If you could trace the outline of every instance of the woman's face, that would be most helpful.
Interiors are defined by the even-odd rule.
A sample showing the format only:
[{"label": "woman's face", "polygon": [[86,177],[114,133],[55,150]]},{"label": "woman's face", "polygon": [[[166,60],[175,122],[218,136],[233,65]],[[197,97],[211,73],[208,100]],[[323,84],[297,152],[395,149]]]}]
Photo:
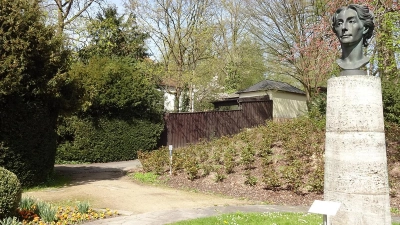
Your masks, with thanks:
[{"label": "woman's face", "polygon": [[336,18],[336,22],[335,27],[336,34],[342,44],[349,45],[358,44],[363,39],[363,35],[366,31],[366,29],[363,24],[363,22],[359,19],[356,11],[352,9],[345,9],[338,14]]}]

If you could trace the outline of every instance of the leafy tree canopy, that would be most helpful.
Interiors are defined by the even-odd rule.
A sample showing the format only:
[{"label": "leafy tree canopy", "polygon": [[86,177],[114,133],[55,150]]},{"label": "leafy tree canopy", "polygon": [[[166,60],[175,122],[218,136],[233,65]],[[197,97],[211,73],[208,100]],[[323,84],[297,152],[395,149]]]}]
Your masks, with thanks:
[{"label": "leafy tree canopy", "polygon": [[122,56],[129,57],[133,60],[137,61],[147,57],[146,49],[144,46],[144,41],[149,36],[145,33],[139,31],[136,23],[136,19],[133,14],[120,16],[117,11],[117,8],[110,6],[97,13],[96,17],[88,21],[87,31],[90,39],[89,44],[80,51],[79,55],[81,59],[86,60],[93,56],[109,56],[107,57],[116,56],[120,57]]},{"label": "leafy tree canopy", "polygon": [[80,111],[95,116],[115,116],[128,115],[135,118],[154,118],[162,112],[161,93],[157,91],[153,80],[145,71],[139,68],[139,65],[129,63],[129,58],[111,58],[98,56],[90,58],[86,65],[80,62],[75,64],[70,72],[71,78],[75,80],[79,87],[82,106]]},{"label": "leafy tree canopy", "polygon": [[0,37],[0,96],[18,93],[26,97],[44,93],[48,93],[55,90],[62,80],[62,74],[66,69],[66,52],[60,49],[61,40],[54,37],[54,28],[44,25],[42,14],[37,4],[30,1],[19,0],[15,1],[0,1]]}]

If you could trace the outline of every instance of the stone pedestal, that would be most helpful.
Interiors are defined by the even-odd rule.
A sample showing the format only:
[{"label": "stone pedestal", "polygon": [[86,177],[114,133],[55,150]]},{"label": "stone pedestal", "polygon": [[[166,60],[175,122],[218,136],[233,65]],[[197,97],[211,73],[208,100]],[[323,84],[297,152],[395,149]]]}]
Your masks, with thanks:
[{"label": "stone pedestal", "polygon": [[383,114],[380,78],[366,75],[353,75],[330,78],[328,82],[326,124],[325,165],[324,192],[324,200],[340,202],[341,206],[336,216],[328,216],[328,225],[391,225],[389,190]]}]

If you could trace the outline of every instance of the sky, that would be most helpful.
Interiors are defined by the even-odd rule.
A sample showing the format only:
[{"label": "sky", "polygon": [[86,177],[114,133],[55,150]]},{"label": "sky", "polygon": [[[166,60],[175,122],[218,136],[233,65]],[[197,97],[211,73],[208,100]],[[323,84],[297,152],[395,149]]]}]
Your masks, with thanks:
[{"label": "sky", "polygon": [[124,4],[124,0],[105,0],[107,3],[116,5],[119,12],[119,13],[123,13],[124,9],[123,4]]},{"label": "sky", "polygon": [[[124,2],[126,2],[129,0],[103,0],[106,2],[105,4],[115,5],[117,7],[118,13],[122,15],[124,12],[125,11],[124,6]],[[153,54],[153,55],[149,57],[154,60],[158,60],[160,58],[160,54],[159,52],[153,43],[149,40],[146,43],[149,50],[149,53]]]}]

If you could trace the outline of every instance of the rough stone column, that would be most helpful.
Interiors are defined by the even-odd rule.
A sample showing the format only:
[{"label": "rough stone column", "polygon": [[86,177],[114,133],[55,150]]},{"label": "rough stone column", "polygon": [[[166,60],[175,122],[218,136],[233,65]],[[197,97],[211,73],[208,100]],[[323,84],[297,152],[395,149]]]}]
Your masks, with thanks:
[{"label": "rough stone column", "polygon": [[328,224],[337,225],[391,225],[390,204],[384,126],[380,78],[366,75],[337,76],[328,80],[326,124],[325,165],[324,190],[324,200],[340,202],[341,206],[336,216],[328,216]]}]

